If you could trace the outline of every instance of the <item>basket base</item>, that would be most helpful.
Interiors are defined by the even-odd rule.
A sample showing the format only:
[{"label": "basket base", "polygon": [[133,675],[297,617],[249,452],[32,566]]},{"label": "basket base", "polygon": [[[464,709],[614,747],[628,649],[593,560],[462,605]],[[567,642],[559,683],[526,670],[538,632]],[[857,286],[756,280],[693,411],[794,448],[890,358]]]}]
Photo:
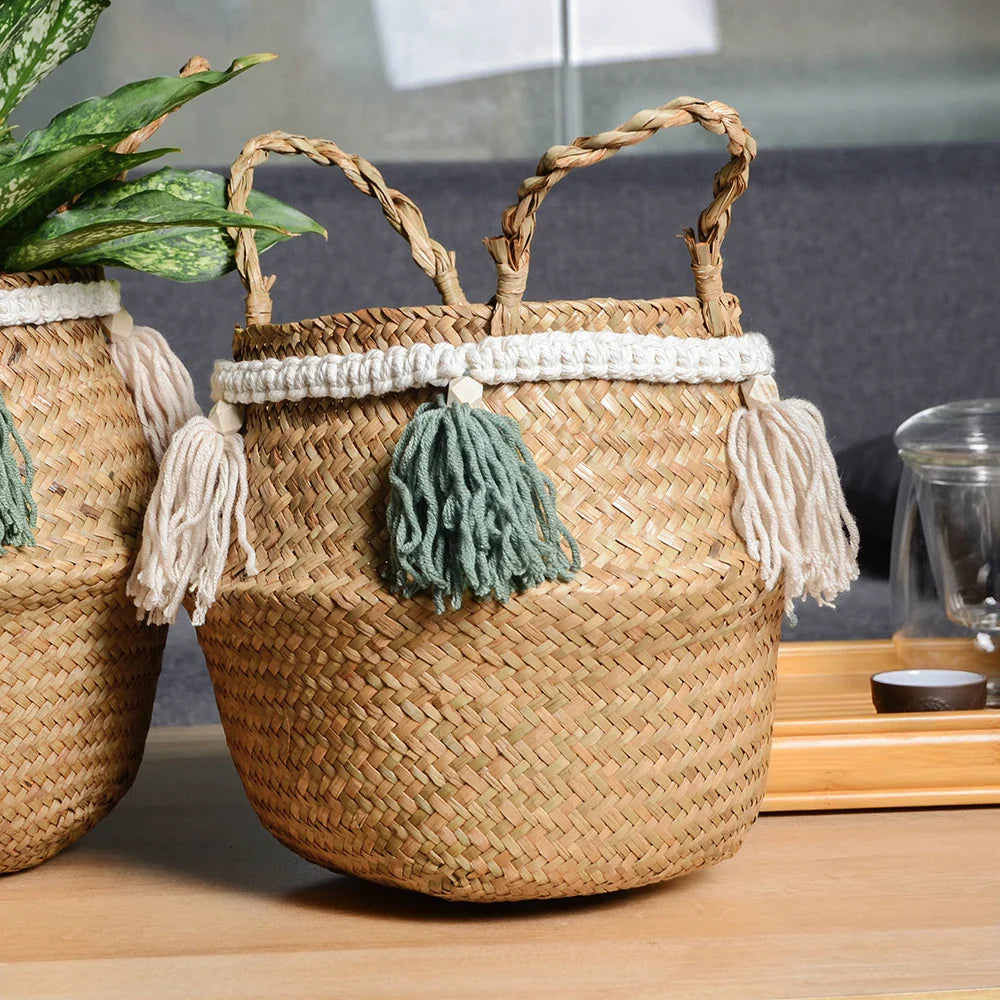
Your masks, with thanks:
[{"label": "basket base", "polygon": [[630,872],[626,877],[621,870],[611,873],[612,877],[603,882],[593,879],[592,874],[570,873],[566,869],[538,870],[534,881],[514,876],[510,879],[486,878],[466,873],[418,870],[416,866],[390,864],[383,874],[369,865],[335,865],[268,828],[274,838],[301,857],[338,875],[346,875],[391,888],[411,891],[450,901],[481,904],[584,897],[637,889],[666,882],[693,872],[713,867],[731,858],[739,851],[756,816],[754,809],[754,816],[713,851],[688,864],[675,865],[659,872]]},{"label": "basket base", "polygon": [[[91,830],[122,799],[137,775],[148,730],[167,628],[152,628],[136,621],[133,607],[123,593],[124,580],[109,593],[68,602],[56,617],[44,609],[0,616],[0,635],[10,639],[0,657],[0,769],[3,781],[0,797],[0,873],[13,873],[42,864]],[[17,655],[16,632],[33,635],[33,652]],[[88,623],[85,636],[78,631],[83,620]]]}]

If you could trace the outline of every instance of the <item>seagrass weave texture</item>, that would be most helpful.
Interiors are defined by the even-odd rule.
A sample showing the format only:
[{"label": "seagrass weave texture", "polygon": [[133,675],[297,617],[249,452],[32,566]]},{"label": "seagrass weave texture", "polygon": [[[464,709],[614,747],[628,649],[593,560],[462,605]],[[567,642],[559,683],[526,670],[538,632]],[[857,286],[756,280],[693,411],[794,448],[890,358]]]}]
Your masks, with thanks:
[{"label": "seagrass weave texture", "polygon": [[[166,630],[139,623],[124,588],[133,561],[143,509],[155,479],[155,469],[130,396],[108,352],[99,318],[0,329],[0,390],[36,464],[34,495],[39,507],[36,548],[7,548],[0,566],[0,872],[16,871],[43,862],[94,826],[122,796],[135,777],[147,731]],[[0,275],[0,289],[100,279],[99,271],[91,269]]]},{"label": "seagrass weave texture", "polygon": [[[267,829],[299,854],[329,868],[450,898],[481,901],[577,895],[641,886],[717,862],[735,853],[758,810],[766,776],[782,594],[765,592],[730,518],[734,481],[726,459],[726,429],[740,398],[737,385],[657,385],[593,380],[486,388],[486,405],[517,420],[537,464],[556,481],[561,515],[581,547],[583,571],[570,583],[547,583],[501,605],[483,602],[437,616],[429,599],[395,599],[380,582],[388,467],[394,442],[429,390],[354,401],[309,400],[248,406],[243,430],[249,469],[248,522],[262,572],[247,579],[234,552],[216,602],[200,632],[229,744],[248,796]],[[739,302],[722,290],[720,246],[732,202],[744,188],[754,143],[731,108],[683,97],[612,132],[550,150],[504,217],[503,235],[486,242],[499,268],[496,304],[468,304],[440,274],[448,253],[414,254],[448,298],[444,306],[365,310],[283,325],[269,324],[271,279],[262,277],[252,240],[239,239],[238,257],[248,288],[248,326],[235,335],[236,360],[367,350],[417,342],[456,344],[498,333],[593,329],[706,337],[739,334]],[[537,207],[558,177],[665,127],[694,121],[728,136],[731,160],[716,178],[713,201],[689,239],[697,296],[649,300],[522,301]],[[333,155],[332,144],[279,134],[251,142],[233,168],[232,208],[244,211],[253,168],[267,152],[302,153],[373,178],[361,160]],[[383,187],[366,188],[383,206],[411,202]]]}]

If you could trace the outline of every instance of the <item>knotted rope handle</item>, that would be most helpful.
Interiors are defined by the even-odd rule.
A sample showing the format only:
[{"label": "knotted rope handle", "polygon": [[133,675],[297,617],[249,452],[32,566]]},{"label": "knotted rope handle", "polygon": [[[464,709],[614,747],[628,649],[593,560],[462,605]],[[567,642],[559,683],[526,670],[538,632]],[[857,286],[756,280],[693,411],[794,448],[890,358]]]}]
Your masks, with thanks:
[{"label": "knotted rope handle", "polygon": [[498,278],[492,332],[496,335],[516,333],[519,327],[519,309],[526,285],[537,210],[551,188],[571,170],[607,159],[623,148],[643,142],[659,130],[696,122],[710,132],[727,135],[730,161],[715,174],[712,203],[698,217],[697,232],[688,228],[683,234],[692,258],[696,289],[709,330],[718,337],[734,332],[735,319],[722,305],[721,246],[730,222],[732,204],[747,188],[750,165],[756,154],[756,143],[733,108],[717,101],[707,102],[691,97],[679,97],[655,110],[642,110],[615,130],[576,139],[572,145],[554,145],[543,155],[535,174],[522,182],[518,190],[518,201],[503,212],[502,234],[484,241],[496,265]]},{"label": "knotted rope handle", "polygon": [[[406,195],[387,186],[379,170],[362,157],[345,153],[333,141],[305,137],[278,131],[258,136],[247,143],[232,166],[229,183],[229,210],[248,215],[247,202],[252,186],[254,169],[272,153],[287,155],[302,154],[321,166],[338,166],[357,189],[378,201],[383,213],[390,224],[409,244],[414,261],[432,278],[445,305],[467,302],[459,283],[454,254],[430,237],[420,210]],[[263,277],[261,270],[258,250],[251,230],[230,228],[229,233],[236,243],[235,260],[246,290],[246,325],[269,323],[273,303],[269,293],[276,276]]]}]

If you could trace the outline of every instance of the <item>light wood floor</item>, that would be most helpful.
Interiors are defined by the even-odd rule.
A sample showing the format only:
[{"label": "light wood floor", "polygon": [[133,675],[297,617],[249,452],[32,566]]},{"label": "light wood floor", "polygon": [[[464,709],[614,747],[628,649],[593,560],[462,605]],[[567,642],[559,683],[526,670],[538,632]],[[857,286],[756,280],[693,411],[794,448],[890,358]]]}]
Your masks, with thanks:
[{"label": "light wood floor", "polygon": [[326,998],[565,1000],[669,998],[709,1000],[877,995],[938,990],[937,996],[999,996],[987,987],[1000,986],[1000,807],[763,816],[739,856],[718,868],[645,890],[585,900],[486,907],[439,902],[332,875],[295,857],[265,834],[246,803],[217,727],[154,731],[137,786],[115,813],[78,845],[34,871],[0,879],[0,996],[5,1000],[259,1000],[322,1000]]}]

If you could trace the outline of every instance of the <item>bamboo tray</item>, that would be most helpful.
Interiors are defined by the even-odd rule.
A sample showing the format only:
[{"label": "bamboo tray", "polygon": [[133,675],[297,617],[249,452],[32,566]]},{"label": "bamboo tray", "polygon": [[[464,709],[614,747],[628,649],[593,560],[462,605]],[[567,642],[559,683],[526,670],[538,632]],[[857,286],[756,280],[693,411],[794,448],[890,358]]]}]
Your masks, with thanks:
[{"label": "bamboo tray", "polygon": [[883,808],[1000,803],[1000,710],[877,715],[871,703],[869,684],[871,674],[898,666],[891,640],[782,644],[779,651],[778,682],[772,756],[763,811]]}]

